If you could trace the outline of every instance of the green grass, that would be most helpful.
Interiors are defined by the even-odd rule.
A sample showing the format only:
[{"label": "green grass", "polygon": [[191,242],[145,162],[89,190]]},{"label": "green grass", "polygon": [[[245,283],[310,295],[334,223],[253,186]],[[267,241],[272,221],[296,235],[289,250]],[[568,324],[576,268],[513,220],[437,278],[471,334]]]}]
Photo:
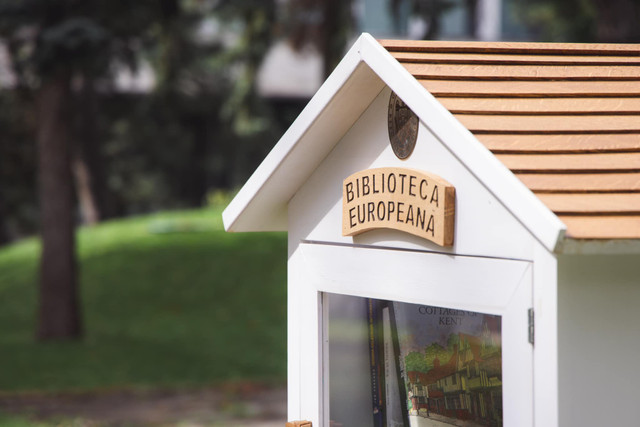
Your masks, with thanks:
[{"label": "green grass", "polygon": [[47,427],[51,425],[50,423],[45,423],[32,420],[27,417],[23,416],[17,416],[7,415],[0,413],[0,426],[5,427]]},{"label": "green grass", "polygon": [[167,213],[110,222],[79,230],[78,240],[81,292],[85,337],[81,342],[37,343],[34,338],[37,303],[37,278],[39,241],[31,239],[0,249],[0,391],[76,391],[111,388],[183,387],[208,385],[230,381],[283,381],[286,374],[286,235],[278,233],[232,234],[223,232],[219,209],[208,209]]}]

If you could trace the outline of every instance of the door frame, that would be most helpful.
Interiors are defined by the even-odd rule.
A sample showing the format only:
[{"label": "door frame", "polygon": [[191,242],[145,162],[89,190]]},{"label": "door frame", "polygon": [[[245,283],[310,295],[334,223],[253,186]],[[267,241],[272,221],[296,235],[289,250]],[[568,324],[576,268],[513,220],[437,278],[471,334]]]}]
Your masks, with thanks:
[{"label": "door frame", "polygon": [[324,302],[323,293],[332,293],[460,309],[502,316],[503,398],[504,427],[533,427],[533,345],[529,343],[528,324],[528,311],[533,305],[533,270],[531,261],[456,255],[414,250],[333,244],[316,242],[302,242],[290,257],[289,300],[295,303],[295,310],[290,309],[289,364],[289,407],[305,419],[311,419],[316,426],[328,425],[328,382],[327,345],[327,308]]}]

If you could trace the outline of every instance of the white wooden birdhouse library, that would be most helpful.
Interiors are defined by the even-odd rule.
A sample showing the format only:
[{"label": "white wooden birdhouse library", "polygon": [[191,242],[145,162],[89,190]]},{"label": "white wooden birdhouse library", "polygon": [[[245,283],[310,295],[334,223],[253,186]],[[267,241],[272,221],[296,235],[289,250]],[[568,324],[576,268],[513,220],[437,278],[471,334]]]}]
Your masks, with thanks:
[{"label": "white wooden birdhouse library", "polygon": [[288,408],[290,420],[310,420],[314,426],[431,426],[448,425],[525,427],[638,425],[640,330],[640,129],[640,45],[586,45],[564,44],[377,41],[364,33],[222,215],[227,231],[288,230]]}]

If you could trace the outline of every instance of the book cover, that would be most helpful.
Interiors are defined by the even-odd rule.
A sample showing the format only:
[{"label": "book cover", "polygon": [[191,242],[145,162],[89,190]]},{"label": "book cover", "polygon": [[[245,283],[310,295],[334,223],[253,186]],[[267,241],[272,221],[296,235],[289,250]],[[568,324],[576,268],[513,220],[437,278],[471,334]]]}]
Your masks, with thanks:
[{"label": "book cover", "polygon": [[411,425],[421,425],[419,418],[428,418],[463,426],[502,426],[502,382],[501,317],[493,315],[449,308],[394,302],[391,304],[396,322],[403,383],[405,387],[405,402]]}]

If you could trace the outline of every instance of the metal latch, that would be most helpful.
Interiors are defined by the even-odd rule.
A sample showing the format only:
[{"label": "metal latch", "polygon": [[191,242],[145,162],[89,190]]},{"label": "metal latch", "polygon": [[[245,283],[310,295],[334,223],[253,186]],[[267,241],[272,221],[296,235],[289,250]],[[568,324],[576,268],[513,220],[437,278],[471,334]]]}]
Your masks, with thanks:
[{"label": "metal latch", "polygon": [[528,312],[528,341],[533,345],[534,345],[535,335],[535,328],[534,309],[529,307]]}]

